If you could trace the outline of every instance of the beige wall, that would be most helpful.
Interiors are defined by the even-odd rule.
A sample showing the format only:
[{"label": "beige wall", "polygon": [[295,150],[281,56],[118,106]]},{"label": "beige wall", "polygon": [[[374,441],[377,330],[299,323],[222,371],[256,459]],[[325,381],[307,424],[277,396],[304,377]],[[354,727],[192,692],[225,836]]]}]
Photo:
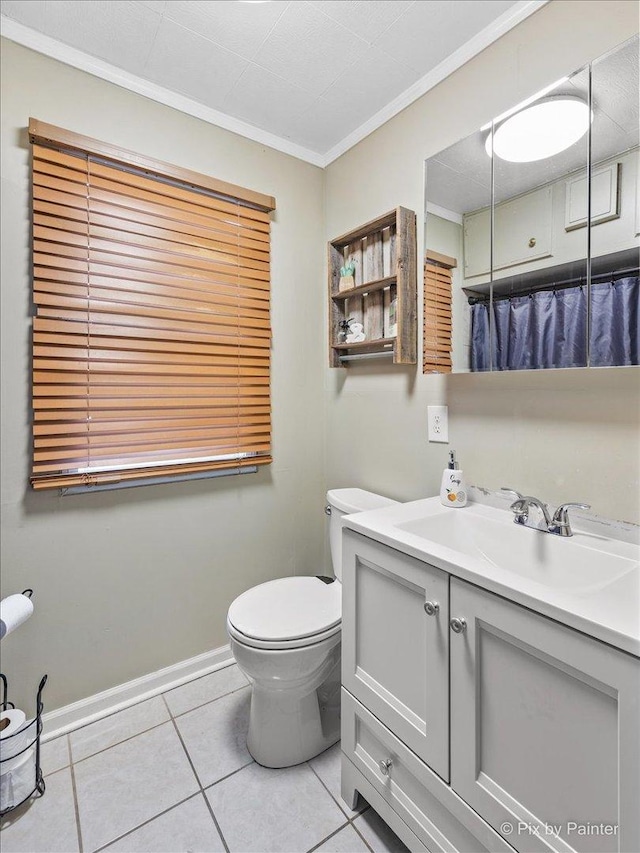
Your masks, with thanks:
[{"label": "beige wall", "polygon": [[[419,369],[364,362],[347,370],[326,368],[327,422],[327,482],[330,486],[359,485],[405,500],[436,494],[449,448],[455,449],[469,482],[492,489],[507,485],[556,503],[567,500],[589,501],[598,514],[624,520],[639,521],[638,369],[555,371],[492,375],[423,376]],[[423,160],[464,137],[507,108],[632,36],[638,29],[638,2],[554,0],[328,167],[326,171],[327,240],[400,204],[418,212],[419,258],[422,254]],[[427,405],[445,403],[449,406],[450,445],[427,443]]]},{"label": "beige wall", "polygon": [[[23,701],[44,671],[50,674],[45,703],[51,709],[227,643],[224,616],[233,597],[253,584],[282,575],[316,572],[324,550],[322,400],[324,342],[323,233],[323,174],[320,169],[187,116],[3,40],[2,51],[2,545],[3,595],[34,587],[35,617],[2,642],[2,667],[19,689],[13,700]],[[276,196],[277,206],[272,228],[273,286],[273,427],[274,463],[253,475],[64,498],[32,492],[28,486],[29,440],[29,152],[25,130],[30,116]]]},{"label": "beige wall", "polygon": [[[584,499],[603,515],[632,520],[638,515],[637,370],[583,371],[485,376],[424,377],[417,369],[363,364],[346,371],[326,369],[324,241],[399,204],[418,210],[421,233],[422,160],[465,135],[508,106],[630,36],[637,25],[637,3],[554,1],[329,167],[326,172],[125,91],[5,41],[2,52],[2,548],[3,596],[33,585],[37,610],[32,620],[3,642],[3,667],[18,688],[13,699],[24,703],[42,672],[49,672],[48,710],[226,643],[224,614],[233,597],[251,585],[279,575],[316,572],[324,550],[324,486],[357,485],[408,500],[436,493],[448,447],[427,444],[426,406],[446,401],[450,408],[450,437],[471,482],[494,488],[508,484],[552,500]],[[273,224],[273,388],[274,464],[255,475],[65,498],[33,493],[27,485],[29,453],[29,269],[28,146],[24,129],[30,116],[277,196],[278,209]]]}]

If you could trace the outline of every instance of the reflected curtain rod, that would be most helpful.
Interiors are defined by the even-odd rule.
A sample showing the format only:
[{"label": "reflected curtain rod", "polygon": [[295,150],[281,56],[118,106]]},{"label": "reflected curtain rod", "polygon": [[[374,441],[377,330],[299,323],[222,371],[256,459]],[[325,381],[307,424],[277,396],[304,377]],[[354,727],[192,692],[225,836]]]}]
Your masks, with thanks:
[{"label": "reflected curtain rod", "polygon": [[[538,292],[548,290],[552,291],[561,288],[568,289],[572,286],[581,286],[587,283],[584,276],[564,280],[557,282],[550,282],[546,284],[523,286],[520,291],[501,294],[501,293],[494,294],[494,299],[507,299],[517,296],[523,296]],[[623,277],[632,274],[638,275],[640,271],[638,267],[631,268],[598,274],[591,276],[591,282],[602,279],[611,279]],[[489,302],[490,298],[489,294],[478,296],[468,296],[468,305],[474,305]],[[493,284],[499,284],[499,281]]]}]

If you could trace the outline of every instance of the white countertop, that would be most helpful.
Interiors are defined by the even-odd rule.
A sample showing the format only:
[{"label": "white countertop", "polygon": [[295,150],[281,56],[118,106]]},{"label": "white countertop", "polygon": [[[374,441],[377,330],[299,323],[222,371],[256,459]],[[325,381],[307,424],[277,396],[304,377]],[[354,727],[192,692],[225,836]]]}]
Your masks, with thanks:
[{"label": "white countertop", "polygon": [[[602,534],[597,535],[574,527],[574,536],[569,539],[513,524],[511,512],[472,502],[463,508],[443,507],[437,497],[344,516],[343,523],[345,527],[427,563],[636,656],[640,658],[640,553],[636,545]],[[502,532],[502,553],[508,553],[510,557],[494,561],[473,553],[473,549],[459,550],[444,544],[450,513],[470,513],[466,517],[478,530]],[[545,553],[553,554],[556,573],[564,555],[570,556],[571,580],[566,589],[556,581],[554,587],[538,581],[532,570],[528,577],[504,567],[506,561],[515,566],[521,550],[535,556],[545,568]],[[426,520],[438,526],[441,521],[444,532],[438,542],[404,528]],[[580,565],[581,557],[604,578],[580,585]],[[460,516],[455,525],[464,527],[465,517]]]}]

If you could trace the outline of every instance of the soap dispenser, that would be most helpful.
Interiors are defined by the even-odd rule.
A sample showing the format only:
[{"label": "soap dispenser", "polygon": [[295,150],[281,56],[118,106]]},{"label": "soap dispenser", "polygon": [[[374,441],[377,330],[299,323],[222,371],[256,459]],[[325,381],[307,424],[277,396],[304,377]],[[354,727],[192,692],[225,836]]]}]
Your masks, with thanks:
[{"label": "soap dispenser", "polygon": [[455,456],[455,451],[450,451],[448,467],[443,472],[440,491],[440,498],[441,502],[444,506],[455,507],[464,507],[467,502],[466,488],[464,482],[463,473],[458,467]]}]

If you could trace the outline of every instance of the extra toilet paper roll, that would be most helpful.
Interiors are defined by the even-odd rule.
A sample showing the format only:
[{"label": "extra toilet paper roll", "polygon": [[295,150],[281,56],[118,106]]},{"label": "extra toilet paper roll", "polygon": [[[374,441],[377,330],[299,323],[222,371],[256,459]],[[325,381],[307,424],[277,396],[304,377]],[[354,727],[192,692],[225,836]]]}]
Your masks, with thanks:
[{"label": "extra toilet paper roll", "polygon": [[4,772],[6,768],[5,762],[14,757],[24,749],[28,743],[28,736],[25,713],[19,709],[8,709],[0,713],[0,772]]},{"label": "extra toilet paper roll", "polygon": [[0,603],[0,639],[14,630],[29,618],[33,612],[33,604],[31,600],[28,596],[21,594],[15,594],[3,599]]},{"label": "extra toilet paper roll", "polygon": [[361,333],[347,335],[346,339],[346,343],[348,344],[364,342],[365,340],[365,334],[361,332]]},{"label": "extra toilet paper roll", "polygon": [[0,775],[0,812],[10,809],[24,801],[31,794],[36,784],[35,747],[31,747],[23,755],[11,762],[11,768]]}]

